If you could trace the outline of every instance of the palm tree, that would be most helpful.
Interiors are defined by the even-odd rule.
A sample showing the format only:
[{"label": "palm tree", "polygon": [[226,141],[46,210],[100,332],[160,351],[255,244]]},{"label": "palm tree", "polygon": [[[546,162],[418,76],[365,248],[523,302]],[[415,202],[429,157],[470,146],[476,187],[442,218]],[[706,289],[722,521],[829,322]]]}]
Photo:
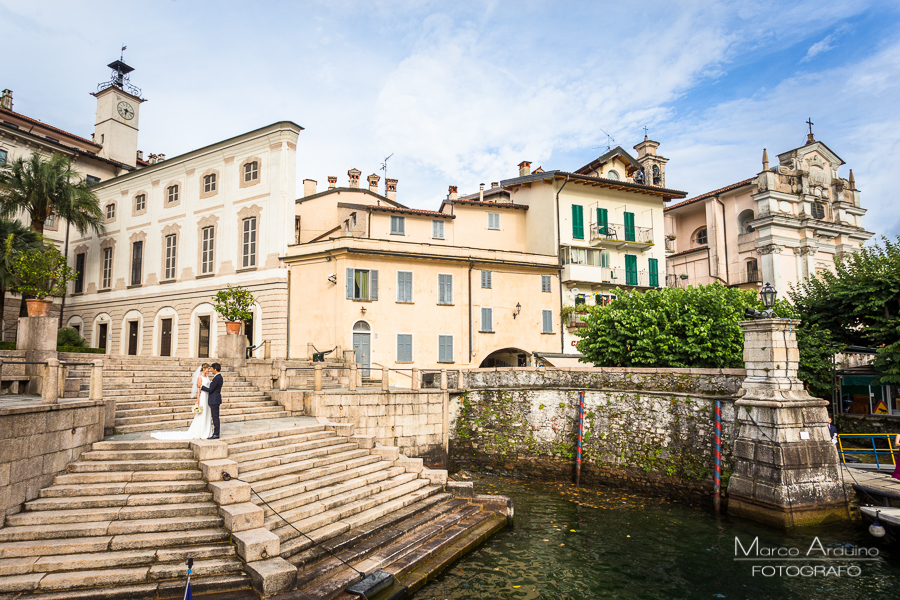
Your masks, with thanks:
[{"label": "palm tree", "polygon": [[34,232],[27,228],[19,222],[0,218],[0,269],[0,319],[5,320],[5,293],[15,282],[15,278],[10,272],[9,268],[11,261],[15,254],[34,248],[42,247],[45,243],[41,235]]},{"label": "palm tree", "polygon": [[83,235],[90,229],[99,234],[104,233],[103,215],[99,202],[89,183],[76,172],[70,158],[58,153],[53,154],[49,159],[36,152],[28,158],[20,157],[0,166],[0,217],[15,218],[20,211],[28,212],[31,219],[31,230],[43,234],[44,222],[52,213],[72,225]]},{"label": "palm tree", "polygon": [[[49,159],[35,151],[29,158],[21,157],[0,166],[0,217],[15,218],[21,210],[30,214],[32,231],[42,234],[45,222],[51,214],[66,222],[66,232],[63,256],[68,258],[69,228],[71,224],[82,236],[90,229],[99,235],[105,232],[103,221],[104,216],[97,197],[91,188],[91,183],[87,181],[74,169],[73,162],[69,157],[55,152]],[[60,328],[62,323],[65,300],[63,295],[60,316]],[[24,299],[21,313],[24,313]]]}]

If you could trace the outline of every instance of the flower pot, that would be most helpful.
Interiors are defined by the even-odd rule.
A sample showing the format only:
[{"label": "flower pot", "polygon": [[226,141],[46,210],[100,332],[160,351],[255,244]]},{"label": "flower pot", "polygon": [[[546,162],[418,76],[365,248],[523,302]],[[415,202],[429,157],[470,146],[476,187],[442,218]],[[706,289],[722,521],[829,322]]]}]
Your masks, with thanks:
[{"label": "flower pot", "polygon": [[48,316],[52,305],[52,301],[44,299],[26,299],[28,317],[44,317]]},{"label": "flower pot", "polygon": [[241,327],[241,322],[225,322],[226,329],[226,333],[230,335],[236,335],[240,333]]}]

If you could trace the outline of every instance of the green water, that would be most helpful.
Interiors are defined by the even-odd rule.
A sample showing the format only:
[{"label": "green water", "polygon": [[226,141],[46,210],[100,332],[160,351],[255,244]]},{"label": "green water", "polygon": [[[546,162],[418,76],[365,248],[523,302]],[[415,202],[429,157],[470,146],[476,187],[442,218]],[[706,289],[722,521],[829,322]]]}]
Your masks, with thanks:
[{"label": "green water", "polygon": [[[647,498],[612,488],[577,491],[573,486],[499,478],[475,479],[477,493],[501,493],[515,499],[515,526],[500,533],[416,593],[415,600],[477,599],[533,599],[576,600],[602,598],[629,599],[737,599],[838,598],[845,600],[897,599],[900,594],[900,545],[870,537],[863,523],[842,524],[790,534],[729,516],[717,517],[708,510],[675,501]],[[735,536],[746,549],[758,535],[760,547],[796,547],[803,557],[816,536],[828,553],[842,547],[848,555],[861,547],[879,549],[875,560],[811,561],[735,561]],[[859,566],[859,575],[823,576],[767,576],[752,573],[753,566]]]}]

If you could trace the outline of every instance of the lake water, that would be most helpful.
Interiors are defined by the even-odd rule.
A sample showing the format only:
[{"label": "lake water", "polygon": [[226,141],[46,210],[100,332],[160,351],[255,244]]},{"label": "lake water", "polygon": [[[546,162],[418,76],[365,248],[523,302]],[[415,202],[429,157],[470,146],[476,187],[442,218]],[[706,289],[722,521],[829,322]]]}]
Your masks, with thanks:
[{"label": "lake water", "polygon": [[[870,536],[864,523],[842,524],[791,534],[725,515],[718,518],[708,509],[663,499],[647,498],[615,488],[577,488],[572,485],[475,476],[476,493],[499,493],[515,499],[515,525],[499,534],[416,593],[415,600],[543,599],[732,599],[736,600],[830,598],[853,600],[897,599],[900,594],[900,545]],[[736,536],[751,558],[759,554],[750,546],[758,536],[758,547],[796,548],[798,561],[772,560],[736,561]],[[834,560],[835,553],[859,556],[862,548],[868,549],[869,560]],[[806,554],[819,539],[809,557],[823,558],[826,551],[831,560],[808,560]],[[737,557],[749,558],[739,547]]]}]

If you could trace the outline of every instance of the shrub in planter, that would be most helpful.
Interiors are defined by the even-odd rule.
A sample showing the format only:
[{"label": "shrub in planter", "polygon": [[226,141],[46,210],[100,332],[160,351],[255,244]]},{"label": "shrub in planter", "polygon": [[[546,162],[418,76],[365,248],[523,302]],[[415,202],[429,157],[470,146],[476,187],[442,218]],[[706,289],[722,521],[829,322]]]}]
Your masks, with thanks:
[{"label": "shrub in planter", "polygon": [[11,272],[17,279],[15,286],[15,292],[41,300],[49,296],[64,296],[66,289],[67,283],[75,278],[74,270],[67,266],[66,261],[60,252],[53,247],[48,247],[41,249],[32,249],[17,255],[12,261],[10,268]]},{"label": "shrub in planter", "polygon": [[227,321],[233,323],[239,323],[252,317],[250,309],[255,302],[255,299],[250,291],[239,286],[234,286],[228,285],[225,290],[220,290],[213,298],[213,304],[216,311],[221,316]]},{"label": "shrub in planter", "polygon": [[57,338],[57,347],[72,347],[83,348],[89,346],[86,340],[73,328],[63,328],[58,329]]}]

